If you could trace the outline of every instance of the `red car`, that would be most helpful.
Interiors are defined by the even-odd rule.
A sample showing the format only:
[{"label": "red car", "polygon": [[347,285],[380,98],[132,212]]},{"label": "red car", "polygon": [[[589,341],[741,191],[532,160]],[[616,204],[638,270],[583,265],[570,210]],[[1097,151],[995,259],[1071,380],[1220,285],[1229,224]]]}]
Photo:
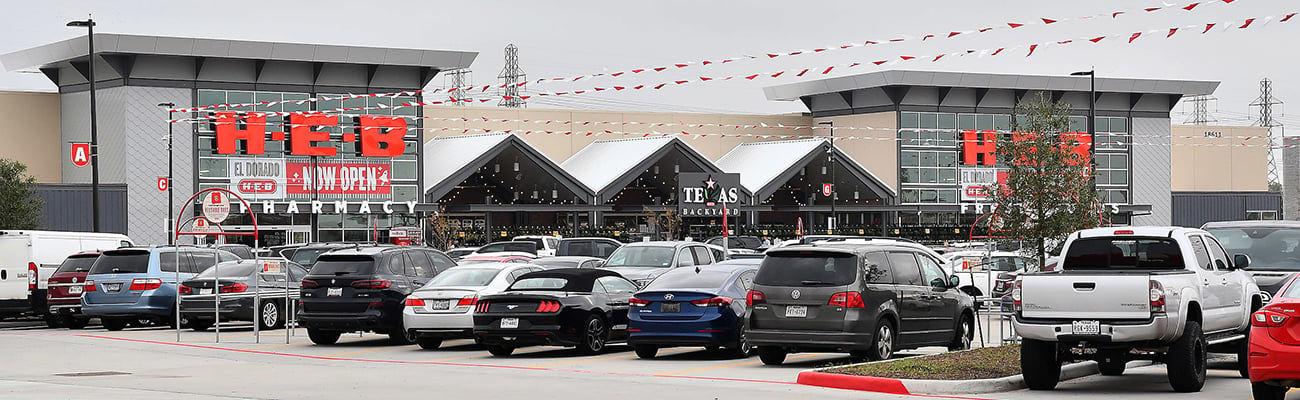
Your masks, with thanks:
[{"label": "red car", "polygon": [[86,326],[89,319],[81,314],[81,299],[85,280],[91,267],[102,253],[98,251],[88,251],[71,255],[63,261],[49,280],[47,299],[49,310],[48,318],[52,327],[59,325],[73,329],[80,329]]},{"label": "red car", "polygon": [[1252,315],[1252,326],[1249,339],[1248,367],[1254,398],[1258,400],[1283,400],[1290,387],[1300,387],[1300,339],[1300,284],[1296,282],[1299,275],[1290,280],[1278,293],[1271,302]]}]

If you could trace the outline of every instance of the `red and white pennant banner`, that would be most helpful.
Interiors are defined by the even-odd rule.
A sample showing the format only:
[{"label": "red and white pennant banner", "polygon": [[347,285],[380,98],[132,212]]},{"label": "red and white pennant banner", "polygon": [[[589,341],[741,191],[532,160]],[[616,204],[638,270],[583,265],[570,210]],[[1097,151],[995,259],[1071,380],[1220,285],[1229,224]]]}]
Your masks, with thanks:
[{"label": "red and white pennant banner", "polygon": [[[610,77],[629,76],[647,72],[659,72],[697,66],[719,65],[742,60],[767,59],[820,53],[866,46],[915,41],[925,41],[935,38],[950,38],[960,35],[978,34],[996,30],[1015,29],[1030,25],[1050,25],[1062,22],[1088,20],[1102,18],[1117,18],[1122,15],[1133,13],[1147,13],[1176,10],[1191,11],[1201,8],[1202,4],[1215,3],[1231,4],[1237,0],[1211,0],[1184,4],[1174,4],[1070,18],[1053,18],[1043,17],[1029,22],[1011,22],[977,29],[955,30],[944,33],[897,37],[889,39],[870,40],[831,46],[817,47],[812,49],[764,53],[760,56],[743,56],[714,60],[693,61],[672,63],[666,66],[637,68],[611,73],[600,73],[566,77],[545,78],[534,80],[534,83],[553,81],[575,81],[599,77]],[[430,94],[443,92],[448,93],[459,91],[477,91],[482,92],[494,88],[504,88],[510,85],[522,87],[528,82],[521,82],[514,84],[487,85],[407,91],[377,94],[369,94],[338,96],[326,96],[301,100],[266,101],[250,103],[218,104],[187,108],[177,108],[168,110],[174,112],[191,112],[221,108],[238,108],[258,106],[271,106],[288,103],[301,104],[325,100],[345,100],[370,97],[387,97],[412,96],[422,93]]]}]

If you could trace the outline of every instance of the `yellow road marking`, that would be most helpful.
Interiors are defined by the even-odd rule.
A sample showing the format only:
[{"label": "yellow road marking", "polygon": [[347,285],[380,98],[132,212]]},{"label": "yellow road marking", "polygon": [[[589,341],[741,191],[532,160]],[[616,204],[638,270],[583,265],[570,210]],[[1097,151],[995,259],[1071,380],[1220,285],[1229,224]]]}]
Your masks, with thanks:
[{"label": "yellow road marking", "polygon": [[338,357],[350,355],[369,353],[385,351],[396,350],[410,349],[411,346],[395,346],[393,347],[389,347],[357,351],[342,353],[326,355],[321,357]]},{"label": "yellow road marking", "polygon": [[[656,376],[680,375],[688,373],[726,368],[749,365],[759,364],[763,361],[752,361],[750,362],[746,362],[714,366],[692,369],[677,371],[654,374]],[[806,358],[823,355],[823,354],[818,353],[816,354],[808,354],[788,357],[787,360]]]},{"label": "yellow road marking", "polygon": [[[637,357],[635,353],[628,355],[622,355],[601,357],[589,359],[585,359],[568,361],[552,363],[530,366],[530,368],[540,368],[581,363],[595,361],[619,359]],[[676,354],[686,352],[700,350],[695,348],[687,348],[683,349],[676,349],[666,352],[661,352],[660,355],[671,354]]]}]

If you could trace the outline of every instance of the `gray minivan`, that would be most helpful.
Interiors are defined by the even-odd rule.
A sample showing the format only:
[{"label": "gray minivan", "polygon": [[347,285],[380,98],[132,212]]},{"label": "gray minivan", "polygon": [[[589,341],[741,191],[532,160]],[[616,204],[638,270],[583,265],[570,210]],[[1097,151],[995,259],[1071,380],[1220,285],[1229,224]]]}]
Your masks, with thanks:
[{"label": "gray minivan", "polygon": [[870,239],[847,242],[825,242],[768,250],[747,296],[747,340],[758,349],[761,360],[767,365],[780,365],[791,352],[846,352],[856,359],[882,360],[890,358],[897,350],[933,346],[946,346],[953,350],[969,348],[973,335],[974,311],[972,297],[956,289],[960,279],[946,273],[940,258],[930,250],[914,243],[892,240]]}]

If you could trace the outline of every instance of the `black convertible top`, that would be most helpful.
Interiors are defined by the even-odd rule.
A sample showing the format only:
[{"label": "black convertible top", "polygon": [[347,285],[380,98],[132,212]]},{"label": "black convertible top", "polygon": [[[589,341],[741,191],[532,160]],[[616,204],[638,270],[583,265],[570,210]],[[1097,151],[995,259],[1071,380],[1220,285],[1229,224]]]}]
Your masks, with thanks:
[{"label": "black convertible top", "polygon": [[559,290],[570,292],[591,292],[596,279],[608,276],[622,277],[618,272],[602,269],[591,269],[563,268],[561,269],[556,269],[537,271],[525,274],[518,277],[516,282],[531,278],[558,278],[567,280],[565,287]]}]

